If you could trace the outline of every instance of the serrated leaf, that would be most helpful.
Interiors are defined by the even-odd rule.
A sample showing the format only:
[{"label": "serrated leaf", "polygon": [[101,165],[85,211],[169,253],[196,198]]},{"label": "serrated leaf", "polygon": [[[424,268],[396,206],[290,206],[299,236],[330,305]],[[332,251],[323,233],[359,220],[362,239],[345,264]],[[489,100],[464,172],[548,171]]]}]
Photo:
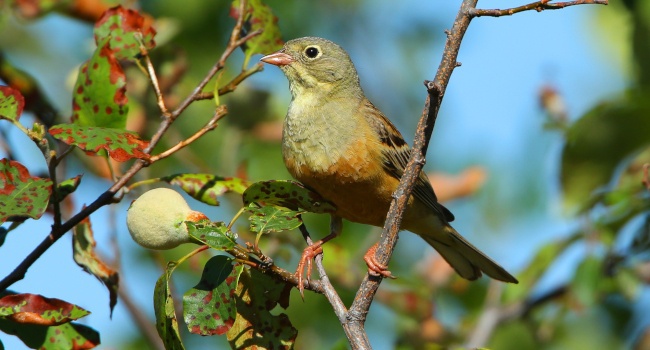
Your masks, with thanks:
[{"label": "serrated leaf", "polygon": [[69,349],[78,350],[91,349],[97,347],[100,343],[100,338],[99,333],[89,327],[72,322],[63,324],[58,326],[44,326],[21,324],[15,323],[5,319],[0,318],[0,331],[9,334],[15,335],[23,341],[27,347],[34,349],[51,350]]},{"label": "serrated leaf", "polygon": [[222,251],[226,251],[233,248],[236,244],[236,236],[229,231],[226,225],[222,222],[211,222],[206,220],[197,223],[188,221],[185,222],[187,226],[189,235],[195,239],[209,246],[214,249]]},{"label": "serrated leaf", "polygon": [[81,318],[91,313],[75,305],[59,299],[49,298],[34,294],[11,294],[0,298],[0,316],[16,323],[46,326],[53,326],[63,324]]},{"label": "serrated leaf", "polygon": [[184,318],[190,332],[201,335],[221,335],[226,333],[234,323],[236,315],[236,302],[233,298],[236,290],[239,277],[243,270],[243,265],[239,264],[233,266],[231,258],[222,255],[218,255],[211,258],[204,267],[203,273],[198,284],[184,294],[183,299]]},{"label": "serrated leaf", "polygon": [[148,159],[149,155],[144,153],[144,149],[150,145],[148,141],[141,140],[136,133],[120,129],[86,126],[82,126],[74,124],[59,124],[50,128],[49,132],[53,137],[62,141],[67,144],[78,147],[85,151],[87,154],[94,155],[103,150],[107,151],[110,157],[116,161],[123,162],[133,158],[144,159]]},{"label": "serrated leaf", "polygon": [[72,114],[72,121],[81,126],[89,126],[121,129],[125,129],[128,110],[126,91],[126,77],[110,46],[109,38],[104,38],[98,45],[91,59],[81,66],[73,91]]},{"label": "serrated leaf", "polygon": [[192,174],[186,173],[184,174],[176,174],[160,178],[161,180],[173,185],[179,186],[187,193],[194,198],[209,205],[219,205],[218,197],[226,193],[233,192],[242,194],[250,184],[250,182],[239,178],[229,177],[222,177],[211,174]]},{"label": "serrated leaf", "polygon": [[19,119],[24,107],[25,102],[23,97],[19,91],[8,86],[0,86],[0,119],[4,119],[16,121]]},{"label": "serrated leaf", "polygon": [[110,47],[117,59],[133,59],[140,55],[140,44],[142,43],[147,50],[153,49],[156,45],[154,38],[156,32],[141,14],[134,10],[124,8],[120,5],[106,10],[101,18],[95,23],[94,34],[97,45],[107,38],[110,40]]},{"label": "serrated leaf", "polygon": [[46,208],[48,203],[52,188],[52,183],[49,179],[45,179],[31,176],[26,168],[18,162],[6,159],[0,159],[0,223],[9,220],[20,220],[26,217],[37,219],[42,215]]},{"label": "serrated leaf", "polygon": [[174,303],[169,285],[169,281],[173,272],[177,265],[176,262],[169,262],[165,270],[157,282],[154,291],[154,308],[156,319],[156,328],[167,350],[183,350],[185,349],[181,339],[178,325],[178,321],[175,312]]},{"label": "serrated leaf", "polygon": [[567,140],[562,152],[561,175],[561,181],[565,204],[568,208],[586,210],[596,203],[589,200],[593,192],[597,189],[608,184],[618,166],[632,154],[650,145],[650,124],[647,119],[650,114],[650,102],[647,98],[647,93],[634,91],[616,100],[601,103],[583,116],[570,127],[567,133]]},{"label": "serrated leaf", "polygon": [[58,195],[57,199],[60,201],[64,200],[67,196],[75,191],[79,185],[83,175],[77,175],[77,176],[67,179],[59,183],[57,187],[57,195]]},{"label": "serrated leaf", "polygon": [[[247,60],[254,54],[267,54],[279,50],[283,44],[280,31],[277,24],[278,18],[272,13],[271,9],[260,0],[245,0],[244,19],[244,32],[251,32],[262,29],[262,33],[252,38],[246,42],[244,49]],[[241,0],[234,0],[231,6],[230,17],[237,19],[241,16],[240,10]]]},{"label": "serrated leaf", "polygon": [[263,205],[278,205],[295,211],[302,210],[315,213],[333,213],[337,210],[334,205],[328,202],[315,192],[308,189],[298,182],[289,180],[269,180],[255,183],[249,186],[243,195],[243,201],[246,206],[252,203],[257,203]]},{"label": "serrated leaf", "polygon": [[251,231],[258,233],[256,241],[259,241],[260,235],[275,232],[279,232],[296,229],[303,223],[299,216],[303,211],[294,211],[286,208],[274,206],[266,206],[260,207],[252,206],[245,209],[251,214],[249,217]]},{"label": "serrated leaf", "polygon": [[101,281],[107,288],[109,292],[109,304],[111,315],[117,302],[119,283],[119,276],[116,270],[112,269],[97,256],[95,249],[96,244],[89,218],[87,216],[82,222],[74,227],[73,232],[73,253],[74,261],[87,272],[91,274]]},{"label": "serrated leaf", "polygon": [[281,349],[292,349],[298,332],[292,325],[287,315],[282,313],[275,315],[270,312],[278,305],[286,309],[289,304],[289,296],[292,286],[274,279],[254,269],[245,269],[240,277],[236,292],[237,317],[233,326],[226,334],[232,348]]}]

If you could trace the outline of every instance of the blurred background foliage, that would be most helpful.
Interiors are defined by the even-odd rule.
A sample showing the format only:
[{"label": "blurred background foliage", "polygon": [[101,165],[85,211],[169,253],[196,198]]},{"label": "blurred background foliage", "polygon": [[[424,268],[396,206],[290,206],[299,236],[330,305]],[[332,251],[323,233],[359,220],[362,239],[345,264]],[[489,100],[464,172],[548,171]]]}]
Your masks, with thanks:
[{"label": "blurred background foliage", "polygon": [[[504,285],[483,279],[472,283],[458,278],[440,258],[416,236],[403,233],[390,267],[398,279],[384,282],[366,323],[375,349],[416,349],[440,346],[484,346],[496,349],[650,349],[650,307],[648,250],[650,246],[649,185],[642,184],[644,164],[650,163],[650,1],[624,0],[605,7],[577,6],[558,11],[522,13],[512,17],[474,19],[458,57],[464,65],[455,71],[434,133],[426,169],[461,175],[434,175],[434,185],[440,193],[447,187],[459,189],[446,197],[469,196],[446,203],[457,216],[457,229],[518,277],[520,285]],[[25,83],[28,110],[48,125],[69,120],[71,89],[78,66],[92,53],[92,23],[106,7],[121,3],[138,9],[154,18],[159,48],[151,52],[169,105],[177,104],[198,82],[222,52],[234,21],[228,17],[230,1],[175,1],[171,0],[91,1],[54,0],[46,2],[0,0],[0,80]],[[310,35],[330,38],[347,49],[357,65],[366,93],[394,122],[410,142],[425,96],[421,82],[434,76],[445,37],[443,31],[451,25],[460,2],[333,0],[319,2],[266,0],[277,16],[284,40]],[[260,180],[289,178],[280,158],[281,123],[290,98],[286,81],[273,66],[264,70],[222,99],[231,112],[219,128],[172,157],[138,174],[141,179],[183,172],[203,172]],[[148,347],[120,302],[112,322],[104,309],[105,291],[70,262],[69,251],[62,249],[42,258],[55,264],[39,263],[16,288],[60,297],[93,311],[89,324],[100,331],[105,348],[140,349]],[[145,251],[131,243],[123,220],[128,200],[92,215],[99,249],[112,259],[120,259],[123,285],[144,315],[153,319],[151,304],[153,285],[166,261],[181,257],[189,247],[163,253]],[[346,222],[343,235],[325,246],[325,266],[344,301],[349,305],[365,270],[361,255],[377,240],[378,229]],[[338,322],[325,298],[308,292],[304,302],[293,292],[288,315],[299,332],[297,349],[345,348],[346,343]],[[148,138],[161,118],[146,80],[131,79],[128,91],[131,107],[129,128]],[[107,187],[105,165],[78,157],[67,168],[68,176],[86,173],[80,194],[70,206],[79,207]],[[32,232],[12,233],[0,249],[4,277],[48,231],[47,224],[33,227]],[[298,232],[263,237],[261,247],[280,266],[293,270],[304,244]],[[192,105],[159,145],[160,151],[191,135],[211,117],[214,105],[208,101]],[[0,124],[3,150],[29,166],[32,173],[45,170],[43,164],[33,164],[39,151],[21,146],[29,142]],[[228,221],[242,203],[235,195],[217,209],[192,202],[192,206],[216,220]],[[181,293],[197,282],[204,261],[197,261],[175,274],[175,285]],[[188,349],[228,347],[223,337],[204,338],[183,333]],[[328,217],[312,215],[305,219],[315,237],[326,232]],[[222,82],[239,73],[244,55],[239,51],[236,63],[230,63]],[[481,7],[522,5],[516,1],[480,1]],[[242,240],[254,240],[242,220],[237,228]],[[16,342],[11,336],[0,334],[7,349]],[[116,239],[120,257],[110,246]]]}]

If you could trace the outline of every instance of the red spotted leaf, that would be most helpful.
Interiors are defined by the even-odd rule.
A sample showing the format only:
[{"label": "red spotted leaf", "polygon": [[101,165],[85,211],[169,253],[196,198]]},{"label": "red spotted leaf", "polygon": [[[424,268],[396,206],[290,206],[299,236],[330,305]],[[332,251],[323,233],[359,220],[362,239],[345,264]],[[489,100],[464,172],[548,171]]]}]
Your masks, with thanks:
[{"label": "red spotted leaf", "polygon": [[176,262],[169,262],[164,272],[158,280],[154,290],[154,309],[156,320],[156,328],[160,337],[164,344],[166,350],[185,350],[181,339],[171,291],[169,284],[171,276],[177,266]]},{"label": "red spotted leaf", "polygon": [[149,145],[149,141],[142,141],[136,133],[120,129],[86,126],[82,126],[75,124],[59,124],[50,128],[49,132],[53,137],[66,143],[80,148],[90,155],[95,155],[102,150],[107,151],[110,157],[117,161],[122,162],[126,161],[132,158],[144,159],[148,159],[149,155],[144,153],[144,149]]},{"label": "red spotted leaf", "polygon": [[289,180],[271,180],[269,181],[263,181],[255,183],[249,186],[243,194],[244,204],[256,203],[264,205],[276,205],[297,211],[301,209],[309,212],[318,213],[332,213],[337,210],[333,205],[325,200],[318,194],[306,188],[298,182]]},{"label": "red spotted leaf", "polygon": [[298,332],[292,325],[287,315],[273,310],[278,306],[286,309],[289,305],[289,297],[292,286],[272,278],[254,269],[245,269],[241,275],[235,293],[237,316],[234,324],[226,335],[233,349],[252,348],[263,349],[292,349]]},{"label": "red spotted leaf", "polygon": [[239,178],[227,177],[222,177],[210,174],[174,174],[160,179],[172,185],[178,185],[187,193],[194,198],[209,205],[219,205],[218,197],[226,193],[233,192],[242,194],[250,184],[250,182]]},{"label": "red spotted leaf", "polygon": [[[279,50],[283,44],[279,28],[277,24],[278,19],[272,12],[268,6],[264,4],[262,0],[245,0],[244,16],[244,28],[245,32],[250,32],[258,30],[262,30],[261,34],[254,37],[247,41],[244,48],[247,59],[256,54],[267,54]],[[240,10],[241,0],[234,0],[231,6],[230,17],[237,19],[241,16]]]},{"label": "red spotted leaf", "polygon": [[92,349],[96,347],[100,344],[100,339],[99,335],[96,331],[89,327],[72,322],[63,324],[56,326],[44,326],[14,323],[6,319],[0,318],[0,331],[9,334],[17,336],[28,347],[32,349],[52,350],[69,349],[77,350]]},{"label": "red spotted leaf", "polygon": [[20,163],[6,159],[0,159],[0,222],[11,220],[21,220],[27,217],[38,219],[46,209],[52,189],[52,183],[49,179],[45,179],[31,176],[26,168]]},{"label": "red spotted leaf", "polygon": [[148,50],[153,49],[156,45],[154,39],[156,32],[150,25],[149,20],[136,11],[131,9],[126,9],[119,5],[106,11],[99,20],[95,23],[94,35],[97,44],[108,38],[110,41],[110,48],[118,59],[132,59],[140,54],[140,43]]},{"label": "red spotted leaf", "polygon": [[105,38],[100,42],[91,59],[81,66],[73,92],[72,121],[78,125],[124,129],[125,128],[128,109],[126,91],[126,77],[110,46],[110,38]]},{"label": "red spotted leaf", "polygon": [[87,272],[93,275],[101,281],[107,288],[109,292],[109,306],[112,314],[113,309],[117,302],[117,295],[119,283],[119,276],[117,272],[101,260],[95,251],[96,244],[89,218],[85,218],[82,222],[74,227],[73,232],[73,255],[75,262]]},{"label": "red spotted leaf", "polygon": [[14,120],[18,120],[24,108],[24,99],[20,92],[8,86],[0,86],[0,119]]},{"label": "red spotted leaf", "polygon": [[243,265],[239,264],[233,267],[232,259],[223,255],[218,255],[213,257],[206,263],[199,283],[184,294],[183,301],[184,318],[188,328],[191,333],[202,335],[221,335],[226,333],[234,323],[236,315],[236,302],[234,298],[239,277],[243,269]]},{"label": "red spotted leaf", "polygon": [[58,325],[72,321],[88,315],[89,312],[77,306],[59,299],[53,299],[33,294],[12,294],[0,298],[0,316],[17,323],[45,326],[53,326]]}]

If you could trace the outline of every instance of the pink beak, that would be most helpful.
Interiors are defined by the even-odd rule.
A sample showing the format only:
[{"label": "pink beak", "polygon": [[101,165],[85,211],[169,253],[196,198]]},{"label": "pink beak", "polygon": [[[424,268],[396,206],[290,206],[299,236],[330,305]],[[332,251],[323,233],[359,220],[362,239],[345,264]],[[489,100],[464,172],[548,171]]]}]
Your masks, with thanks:
[{"label": "pink beak", "polygon": [[265,56],[260,59],[260,61],[270,64],[278,66],[284,66],[290,64],[295,61],[291,56],[285,53],[281,51],[276,52]]}]

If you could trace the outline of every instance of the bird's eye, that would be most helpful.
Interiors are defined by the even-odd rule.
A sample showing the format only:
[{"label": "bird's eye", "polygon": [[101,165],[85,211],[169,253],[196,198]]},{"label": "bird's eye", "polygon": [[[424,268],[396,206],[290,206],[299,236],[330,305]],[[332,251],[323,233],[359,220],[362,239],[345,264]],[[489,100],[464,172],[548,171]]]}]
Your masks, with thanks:
[{"label": "bird's eye", "polygon": [[312,58],[312,59],[317,57],[320,53],[318,48],[312,46],[305,49],[305,53],[307,57]]}]

